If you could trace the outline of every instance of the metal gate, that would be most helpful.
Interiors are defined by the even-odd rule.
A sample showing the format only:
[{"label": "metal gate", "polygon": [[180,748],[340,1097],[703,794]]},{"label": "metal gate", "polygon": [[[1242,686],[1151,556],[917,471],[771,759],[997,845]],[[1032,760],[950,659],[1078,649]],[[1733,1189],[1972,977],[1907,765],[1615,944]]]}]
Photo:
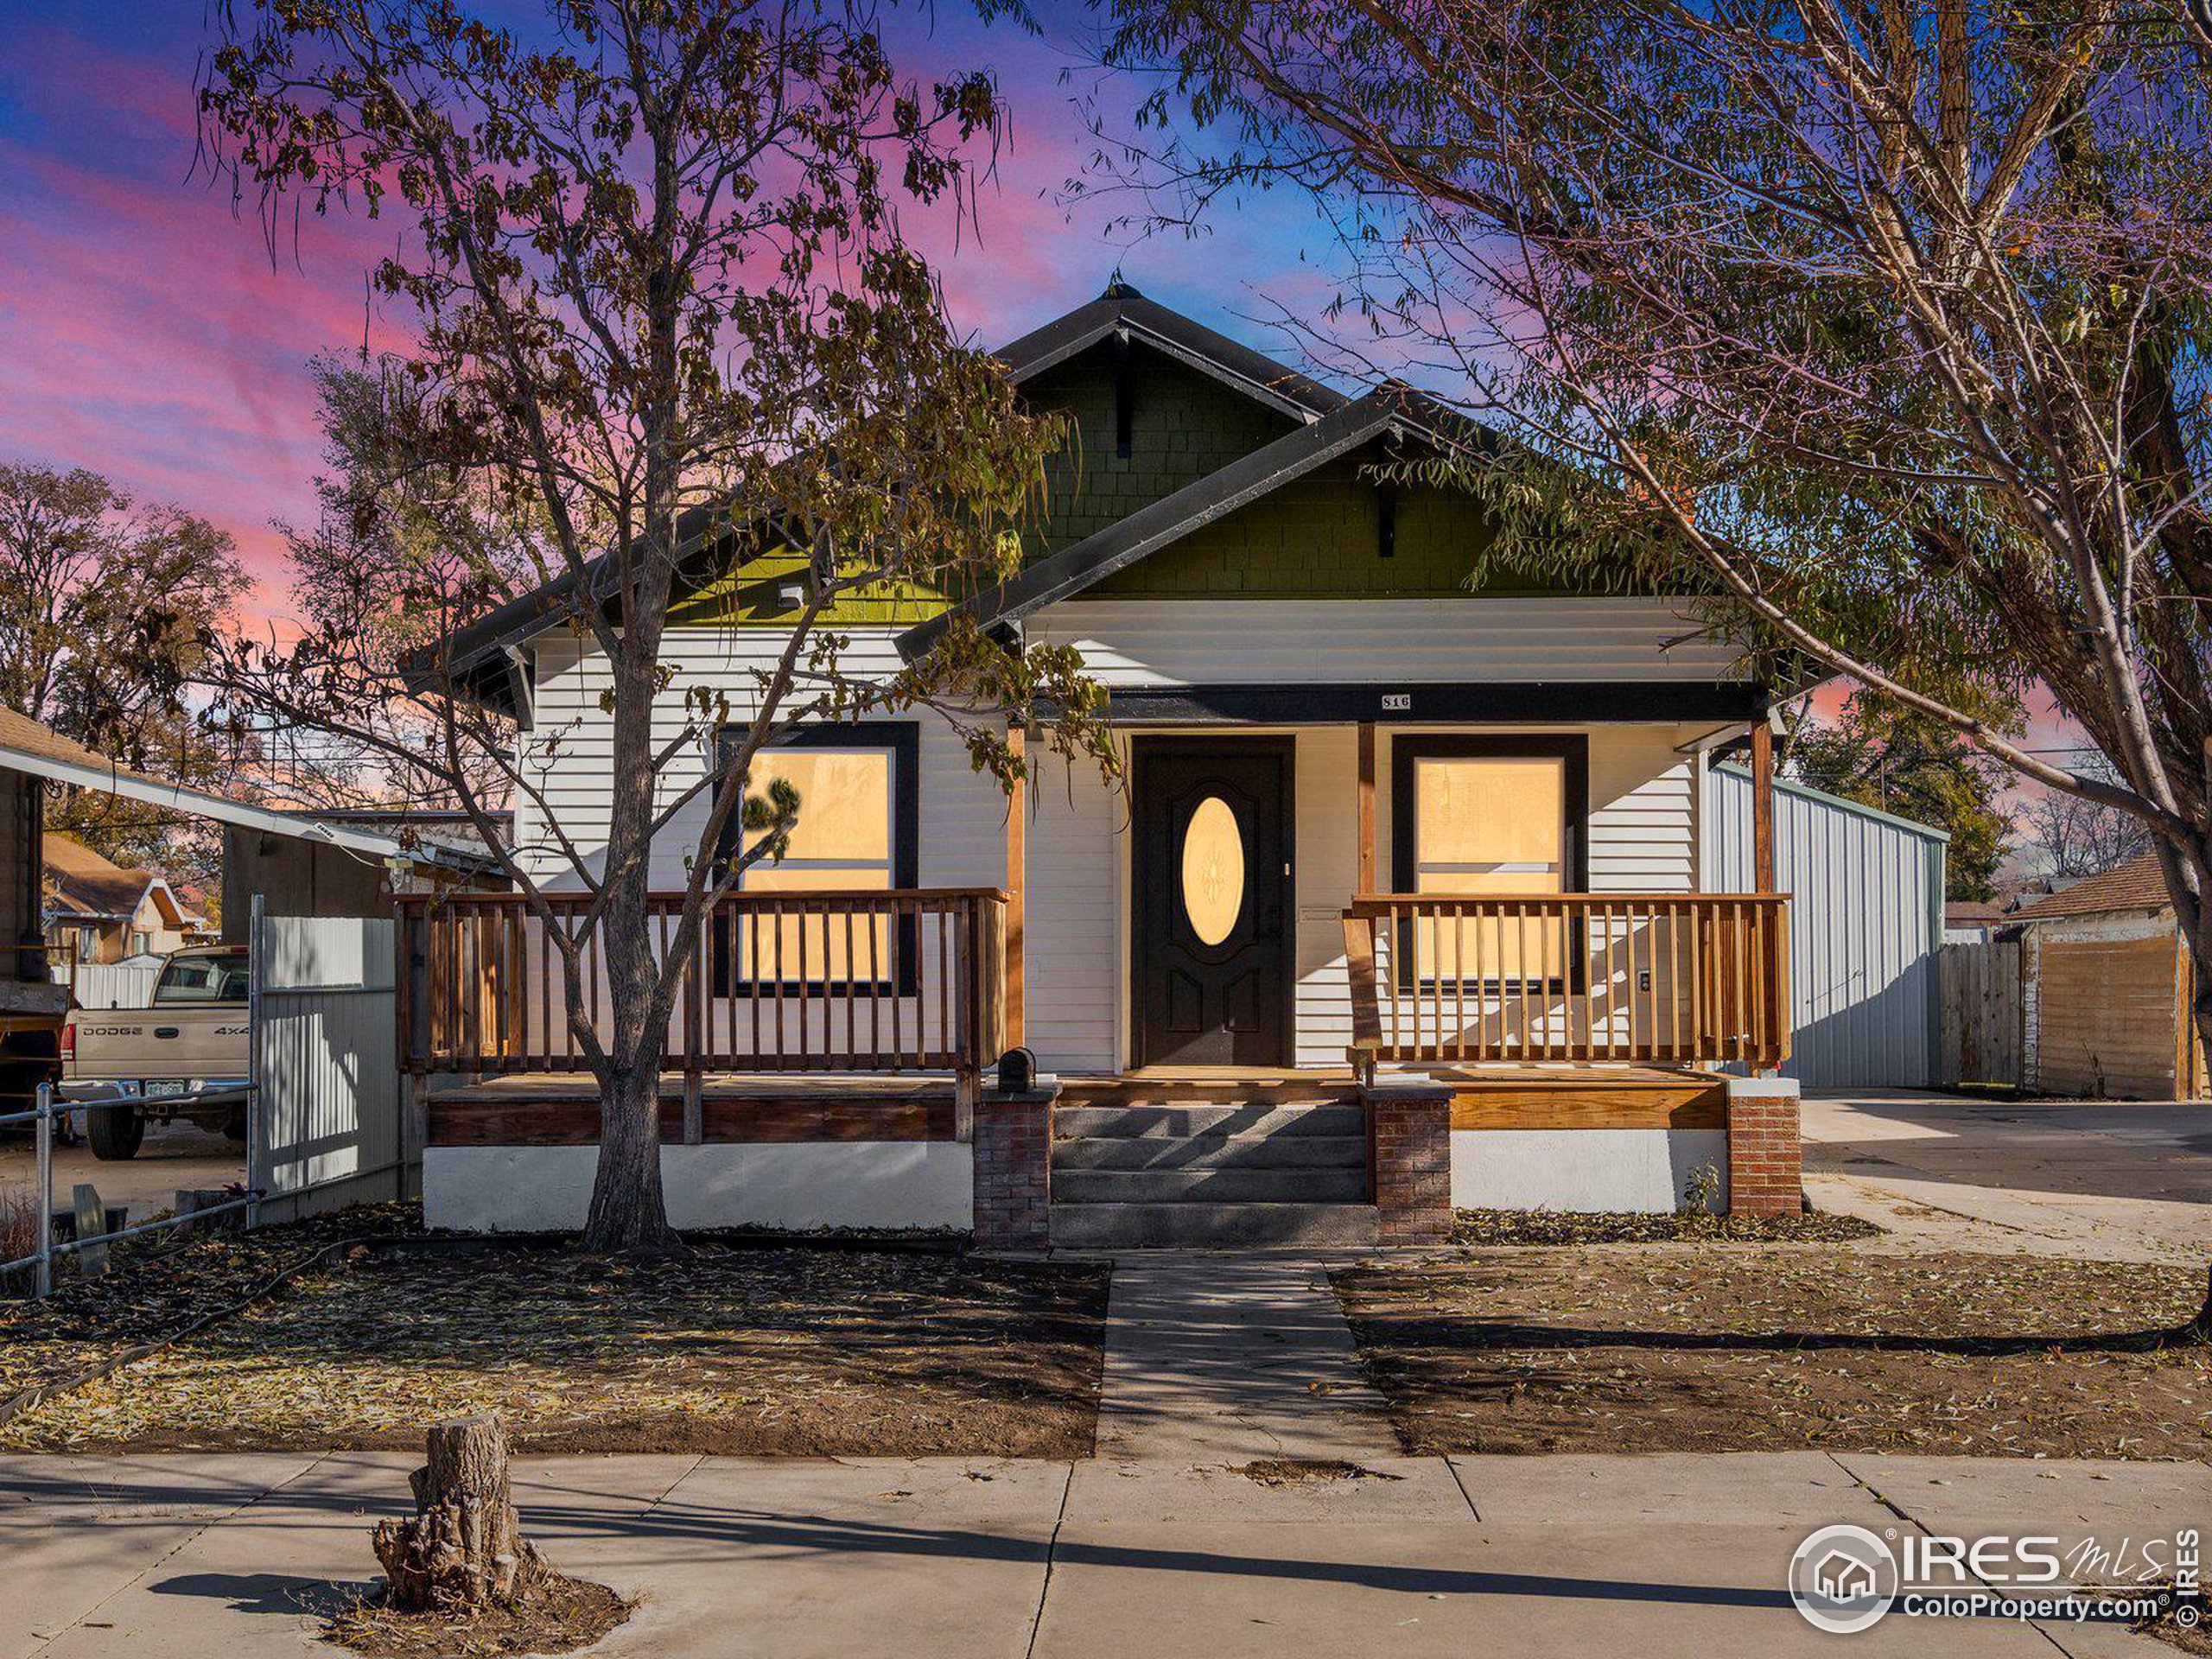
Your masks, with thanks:
[{"label": "metal gate", "polygon": [[257,1220],[287,1220],[360,1202],[406,1197],[415,1179],[404,1155],[394,1039],[394,924],[388,919],[263,916],[257,906],[251,937],[254,1122],[249,1142],[248,1187],[261,1195]]}]

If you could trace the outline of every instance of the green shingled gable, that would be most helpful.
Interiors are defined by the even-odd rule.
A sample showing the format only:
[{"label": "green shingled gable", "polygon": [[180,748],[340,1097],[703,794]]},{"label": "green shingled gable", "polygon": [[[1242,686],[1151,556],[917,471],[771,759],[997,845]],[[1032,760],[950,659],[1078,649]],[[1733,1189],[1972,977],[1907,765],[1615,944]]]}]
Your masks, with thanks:
[{"label": "green shingled gable", "polygon": [[[1378,550],[1379,493],[1373,469],[1386,458],[1379,447],[1321,467],[1100,582],[1085,597],[1384,598],[1465,596],[1475,560],[1494,534],[1481,505],[1462,493],[1421,486],[1398,491],[1394,555],[1385,559]],[[1027,536],[1033,559],[1071,545],[1295,429],[1296,421],[1140,342],[1134,346],[1129,455],[1116,453],[1113,346],[1104,342],[1032,378],[1022,390],[1034,405],[1067,413],[1074,432],[1050,463],[1041,521]],[[742,569],[689,591],[671,607],[676,626],[775,626],[795,613],[781,591],[804,570],[797,552],[756,558]],[[945,608],[943,594],[909,589],[852,593],[826,619],[834,625],[909,626]],[[1543,590],[1495,582],[1478,591],[1505,594]]]},{"label": "green shingled gable", "polygon": [[1548,591],[1538,584],[1494,577],[1478,590],[1469,585],[1475,561],[1494,538],[1493,524],[1480,503],[1465,493],[1426,486],[1402,486],[1397,492],[1393,550],[1387,558],[1381,551],[1381,491],[1376,469],[1388,459],[1378,446],[1319,467],[1097,583],[1079,598],[1181,597],[1296,599],[1462,597],[1477,591],[1502,595]]},{"label": "green shingled gable", "polygon": [[1072,441],[1048,465],[1044,522],[1036,538],[1038,556],[1074,543],[1294,430],[1297,422],[1139,342],[1134,346],[1130,455],[1116,454],[1113,347],[1104,343],[1033,378],[1022,390],[1033,405],[1066,413],[1075,429]]}]

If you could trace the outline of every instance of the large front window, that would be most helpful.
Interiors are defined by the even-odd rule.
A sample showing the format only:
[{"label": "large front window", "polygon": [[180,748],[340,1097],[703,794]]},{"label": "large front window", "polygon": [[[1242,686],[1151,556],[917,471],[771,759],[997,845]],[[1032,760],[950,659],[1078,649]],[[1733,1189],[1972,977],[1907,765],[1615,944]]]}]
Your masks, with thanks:
[{"label": "large front window", "polygon": [[[1407,735],[1394,740],[1394,877],[1398,891],[1460,898],[1562,893],[1576,888],[1578,833],[1585,808],[1586,750],[1580,739]],[[1402,980],[1476,986],[1566,980],[1573,971],[1571,931],[1561,916],[1507,906],[1477,918],[1420,913],[1399,944]]]},{"label": "large front window", "polygon": [[[861,907],[807,904],[797,897],[779,909],[773,895],[880,893],[917,886],[918,727],[903,721],[802,730],[755,755],[747,793],[766,798],[775,781],[787,782],[798,796],[798,816],[781,860],[761,859],[739,874],[738,890],[770,901],[743,907],[747,920],[717,927],[715,979],[722,991],[776,985],[889,987],[912,981],[915,927],[912,918],[895,918],[889,905]],[[751,840],[733,816],[723,835],[721,858],[725,868]],[[724,733],[726,746],[742,741],[741,729]]]}]

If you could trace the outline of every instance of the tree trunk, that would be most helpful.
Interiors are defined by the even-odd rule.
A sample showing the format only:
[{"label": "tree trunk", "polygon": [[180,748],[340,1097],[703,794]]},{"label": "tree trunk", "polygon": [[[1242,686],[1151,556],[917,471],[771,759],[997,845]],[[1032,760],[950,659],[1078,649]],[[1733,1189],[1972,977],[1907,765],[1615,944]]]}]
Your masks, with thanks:
[{"label": "tree trunk", "polygon": [[427,1464],[410,1476],[417,1515],[411,1520],[380,1522],[374,1530],[372,1546],[390,1580],[391,1605],[404,1611],[459,1611],[513,1599],[548,1576],[550,1571],[531,1544],[520,1537],[518,1517],[512,1502],[505,1439],[497,1416],[487,1414],[439,1425],[428,1431]]},{"label": "tree trunk", "polygon": [[659,1250],[671,1248],[677,1238],[667,1220],[661,1179],[658,1124],[658,1071],[618,1064],[602,1086],[601,1141],[596,1171],[582,1243],[587,1250],[605,1254],[630,1250]]}]

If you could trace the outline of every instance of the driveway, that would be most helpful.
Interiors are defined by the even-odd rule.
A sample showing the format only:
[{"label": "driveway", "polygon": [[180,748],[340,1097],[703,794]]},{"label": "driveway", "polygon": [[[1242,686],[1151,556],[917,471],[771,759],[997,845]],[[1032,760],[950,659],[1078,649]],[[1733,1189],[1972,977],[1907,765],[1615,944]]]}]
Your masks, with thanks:
[{"label": "driveway", "polygon": [[[68,1208],[74,1184],[92,1183],[105,1204],[127,1205],[132,1223],[173,1208],[179,1189],[216,1188],[245,1181],[244,1151],[239,1144],[181,1122],[149,1126],[137,1157],[125,1161],[99,1161],[84,1144],[54,1147],[53,1175],[54,1203],[57,1209]],[[26,1192],[35,1181],[35,1153],[30,1135],[18,1132],[0,1138],[0,1197]]]},{"label": "driveway", "polygon": [[1808,1096],[1803,1105],[1807,1185],[1817,1208],[1864,1215],[1916,1243],[2124,1259],[2212,1256],[2212,1105],[2005,1101],[1890,1090]]}]

